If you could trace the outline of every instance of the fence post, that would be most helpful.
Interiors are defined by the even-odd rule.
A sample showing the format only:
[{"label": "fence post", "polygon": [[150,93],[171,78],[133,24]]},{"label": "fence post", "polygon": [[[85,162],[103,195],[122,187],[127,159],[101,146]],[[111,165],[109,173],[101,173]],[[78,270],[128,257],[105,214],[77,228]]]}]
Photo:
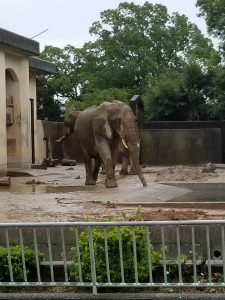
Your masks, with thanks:
[{"label": "fence post", "polygon": [[96,279],[96,271],[95,262],[94,251],[94,247],[92,231],[92,227],[90,226],[88,226],[89,245],[90,253],[91,272],[93,288],[92,287],[93,293],[93,294],[97,294]]}]

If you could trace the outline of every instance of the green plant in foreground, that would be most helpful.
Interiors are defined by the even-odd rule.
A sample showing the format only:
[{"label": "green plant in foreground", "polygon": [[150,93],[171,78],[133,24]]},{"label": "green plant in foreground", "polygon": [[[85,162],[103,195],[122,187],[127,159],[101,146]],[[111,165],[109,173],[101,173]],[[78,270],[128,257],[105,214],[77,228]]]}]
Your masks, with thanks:
[{"label": "green plant in foreground", "polygon": [[[134,230],[135,231],[137,264],[139,282],[147,281],[149,277],[149,263],[146,227],[137,226]],[[124,226],[120,228],[120,234],[122,243],[123,259],[124,272],[125,282],[135,282],[134,259],[133,238],[133,229],[129,226]],[[118,228],[116,227],[109,227],[106,231],[108,250],[110,277],[112,282],[121,282],[121,273],[119,249]],[[102,228],[94,228],[92,231],[95,258],[96,276],[97,281],[102,282],[108,282],[107,273],[105,249],[105,236]],[[92,281],[91,270],[89,244],[89,237],[87,231],[83,231],[79,236],[79,245],[82,276],[83,281],[87,282]],[[69,272],[71,280],[79,281],[78,266],[78,258],[76,246],[72,248],[74,263],[69,266]],[[149,247],[151,251],[151,255],[152,271],[158,263],[161,257],[161,253],[155,251],[150,242]]]},{"label": "green plant in foreground", "polygon": [[[14,281],[24,281],[23,264],[22,259],[21,248],[20,244],[15,246],[10,246],[9,251],[10,249],[10,254],[12,267],[13,277]],[[0,281],[4,282],[5,281],[10,281],[10,273],[8,263],[8,251],[6,247],[0,247]],[[26,246],[24,246],[24,255],[25,259],[26,271],[27,274],[35,270],[36,270],[36,260],[35,251],[30,248]],[[43,255],[39,252],[38,251],[39,260],[43,259]]]}]

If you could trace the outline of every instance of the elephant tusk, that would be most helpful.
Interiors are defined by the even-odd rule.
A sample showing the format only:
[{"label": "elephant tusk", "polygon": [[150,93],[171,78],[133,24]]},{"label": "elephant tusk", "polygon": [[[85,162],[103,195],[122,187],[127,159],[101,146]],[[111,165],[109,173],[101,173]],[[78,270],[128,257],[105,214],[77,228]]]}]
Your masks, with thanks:
[{"label": "elephant tusk", "polygon": [[138,149],[140,146],[140,144],[138,142],[137,145]]},{"label": "elephant tusk", "polygon": [[123,138],[122,141],[122,142],[125,148],[128,149],[128,147],[125,141],[124,140]]}]

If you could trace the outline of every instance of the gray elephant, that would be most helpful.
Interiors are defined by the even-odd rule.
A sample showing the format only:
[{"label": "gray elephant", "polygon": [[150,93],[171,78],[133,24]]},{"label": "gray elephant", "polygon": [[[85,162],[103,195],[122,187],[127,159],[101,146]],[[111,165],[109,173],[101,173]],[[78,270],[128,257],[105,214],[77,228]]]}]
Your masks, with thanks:
[{"label": "gray elephant", "polygon": [[[112,187],[117,187],[117,184],[115,176],[115,167],[121,141],[124,146],[129,152],[129,157],[135,170],[143,185],[146,186],[147,184],[142,172],[139,161],[139,136],[135,120],[135,117],[130,107],[123,103],[116,100],[112,102],[105,102],[98,106],[94,106],[86,109],[78,115],[75,124],[74,131],[81,147],[86,170],[86,185],[92,185],[96,184],[101,162],[103,163],[106,174],[105,186],[109,188]],[[94,158],[94,166],[92,163]]]},{"label": "gray elephant", "polygon": [[[64,121],[64,126],[66,130],[65,134],[54,142],[60,143],[64,142],[64,141],[68,136],[74,132],[74,128],[77,117],[80,113],[82,111],[71,111],[65,116]],[[131,167],[129,172],[128,173],[128,168],[130,164],[129,153],[127,148],[125,148],[125,147],[122,142],[121,142],[119,146],[119,152],[121,153],[122,157],[122,167],[119,173],[122,175],[129,175],[127,174],[133,175],[137,173],[131,163]],[[105,171],[103,165],[102,166],[102,172],[100,173],[105,173]]]}]

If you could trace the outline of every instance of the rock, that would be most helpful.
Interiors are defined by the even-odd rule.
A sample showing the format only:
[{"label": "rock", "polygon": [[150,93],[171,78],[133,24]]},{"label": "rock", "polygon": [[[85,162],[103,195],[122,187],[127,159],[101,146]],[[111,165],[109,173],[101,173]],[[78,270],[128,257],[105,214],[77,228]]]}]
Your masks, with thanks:
[{"label": "rock", "polygon": [[206,165],[207,166],[203,168],[202,171],[202,172],[207,173],[214,172],[216,169],[216,165],[210,162]]},{"label": "rock", "polygon": [[47,167],[56,167],[54,166],[59,165],[59,160],[58,159],[46,158],[44,159],[44,163],[45,163]]},{"label": "rock", "polygon": [[44,162],[42,163],[31,164],[31,169],[42,169],[46,170],[47,168],[46,162],[45,164]]},{"label": "rock", "polygon": [[10,186],[11,185],[11,181],[10,177],[4,176],[6,177],[0,177],[0,186]]},{"label": "rock", "polygon": [[63,158],[61,162],[61,165],[64,166],[75,166],[76,164],[76,160],[68,159]]},{"label": "rock", "polygon": [[30,180],[28,180],[27,179],[26,184],[44,184],[46,183],[39,180],[33,179]]}]

